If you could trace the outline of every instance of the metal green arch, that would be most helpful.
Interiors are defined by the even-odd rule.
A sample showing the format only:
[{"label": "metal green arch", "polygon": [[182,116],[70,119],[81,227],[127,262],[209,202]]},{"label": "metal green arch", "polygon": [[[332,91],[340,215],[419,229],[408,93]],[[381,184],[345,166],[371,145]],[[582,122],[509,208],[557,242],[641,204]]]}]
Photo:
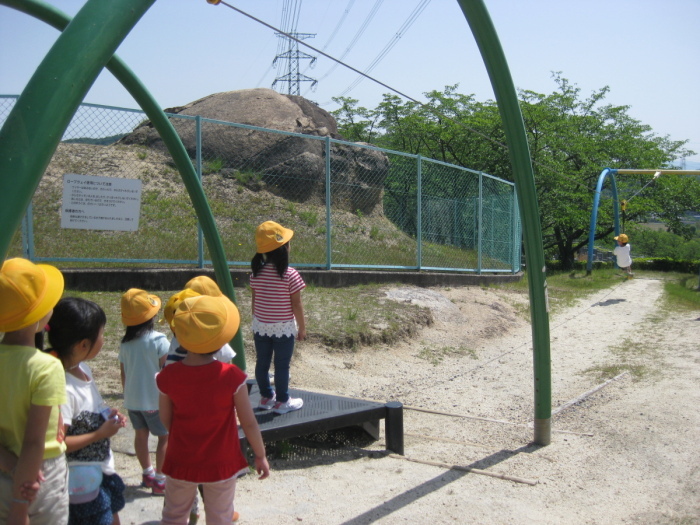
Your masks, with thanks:
[{"label": "metal green arch", "polygon": [[551,374],[549,320],[548,314],[546,272],[538,205],[533,172],[524,124],[516,92],[502,47],[483,0],[457,0],[471,28],[488,72],[503,122],[519,201],[527,262],[533,341],[535,407],[534,432],[534,443],[548,445],[551,439]]},{"label": "metal green arch", "polygon": [[[12,233],[18,228],[21,217],[72,116],[99,72],[109,60],[121,41],[155,0],[125,0],[117,1],[89,0],[61,35],[28,84],[0,132],[0,223],[6,226],[0,237],[0,253],[5,257]],[[545,264],[534,179],[525,130],[516,92],[498,36],[482,0],[457,0],[471,28],[489,74],[504,125],[519,200],[527,260],[533,337],[535,404],[535,443],[545,445],[551,440],[551,373]],[[213,218],[207,202],[195,202],[196,191],[190,191],[190,186],[199,185],[185,179],[185,173],[180,169],[201,220],[218,277],[232,297],[233,289],[227,267],[224,276],[220,267],[223,248],[215,246],[216,228],[209,232],[206,221]],[[150,107],[152,100],[144,101],[142,92],[137,100],[156,126],[156,116]],[[29,0],[4,0],[7,6],[29,5]],[[168,147],[177,163],[181,155],[173,153],[177,148],[169,143]],[[132,90],[145,91],[133,78]],[[175,130],[167,131],[166,135],[159,129],[164,140]],[[74,56],[83,56],[83,60],[72,60]],[[42,5],[36,0],[32,0],[31,5]],[[15,184],[26,179],[30,184]]]},{"label": "metal green arch", "polygon": [[595,193],[589,228],[589,235],[587,257],[587,275],[592,274],[592,267],[594,248],[595,235],[601,190],[607,177],[611,179],[612,196],[614,213],[614,228],[615,236],[619,235],[620,231],[620,218],[618,198],[618,194],[615,176],[617,169],[605,168],[599,176]]},{"label": "metal green arch", "polygon": [[[23,214],[69,122],[97,76],[105,65],[124,86],[145,112],[160,134],[178,169],[192,201],[210,251],[217,280],[225,294],[235,303],[235,294],[223,246],[209,205],[191,161],[181,141],[164,112],[136,76],[113,52],[155,0],[89,0],[75,17],[69,28],[70,17],[40,0],[0,0],[2,4],[31,15],[63,31],[30,80],[0,131],[0,224],[4,225],[0,233],[0,254],[4,261],[13,234],[19,226]],[[246,366],[242,335],[240,329],[231,343],[236,352],[235,363],[245,371]]]}]

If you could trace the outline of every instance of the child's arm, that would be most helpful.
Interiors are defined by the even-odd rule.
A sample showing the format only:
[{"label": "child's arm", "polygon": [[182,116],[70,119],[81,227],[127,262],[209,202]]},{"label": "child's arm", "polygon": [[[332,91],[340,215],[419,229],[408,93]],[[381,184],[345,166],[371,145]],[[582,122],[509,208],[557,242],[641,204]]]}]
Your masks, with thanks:
[{"label": "child's arm", "polygon": [[120,376],[121,380],[122,390],[124,390],[125,384],[125,373],[124,364],[122,363],[120,363]]},{"label": "child's arm", "polygon": [[245,384],[239,388],[234,397],[235,405],[239,421],[250,446],[253,450],[255,455],[255,466],[256,472],[260,475],[259,479],[266,479],[269,475],[269,465],[267,459],[264,445],[258,424],[256,419],[248,396],[248,392]]},{"label": "child's arm", "polygon": [[301,291],[291,294],[291,304],[294,316],[296,320],[298,327],[298,331],[297,340],[301,341],[306,338],[306,331],[304,314],[304,310],[301,298]]},{"label": "child's arm", "polygon": [[159,401],[159,414],[161,421],[167,430],[170,431],[170,427],[172,422],[172,407],[173,409],[172,400],[166,395],[160,392]]},{"label": "child's arm", "polygon": [[26,422],[23,442],[13,478],[12,496],[8,520],[8,525],[25,525],[28,517],[28,499],[23,496],[24,486],[33,484],[40,477],[40,471],[43,461],[46,434],[52,407],[31,404]]}]

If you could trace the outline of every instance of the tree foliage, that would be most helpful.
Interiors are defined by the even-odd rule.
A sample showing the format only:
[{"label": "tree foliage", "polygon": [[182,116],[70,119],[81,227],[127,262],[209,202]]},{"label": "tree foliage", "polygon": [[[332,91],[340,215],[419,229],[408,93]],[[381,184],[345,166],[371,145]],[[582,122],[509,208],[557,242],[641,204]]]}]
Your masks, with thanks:
[{"label": "tree foliage", "polygon": [[[695,153],[685,149],[685,142],[654,134],[651,128],[629,115],[630,106],[617,106],[604,102],[610,88],[606,86],[583,98],[580,89],[558,73],[553,73],[556,90],[548,95],[525,90],[518,94],[529,143],[539,204],[544,248],[548,255],[556,256],[565,264],[573,262],[576,252],[587,244],[592,203],[599,174],[603,168],[651,169],[670,168],[675,160]],[[497,105],[493,100],[478,102],[473,95],[460,94],[455,84],[442,90],[426,93],[427,103],[420,104],[387,94],[375,109],[360,108],[355,99],[337,98],[341,108],[335,112],[341,134],[351,141],[371,141],[379,146],[423,156],[485,172],[513,182],[502,123]],[[630,223],[643,222],[654,216],[667,223],[671,232],[687,236],[688,232],[681,221],[682,214],[687,210],[700,208],[700,184],[696,178],[666,174],[650,183],[650,175],[617,175],[618,198],[629,200],[624,219]],[[608,236],[613,230],[613,210],[609,190],[604,188],[599,210],[596,239]],[[445,181],[439,187],[454,188],[454,181]]]}]

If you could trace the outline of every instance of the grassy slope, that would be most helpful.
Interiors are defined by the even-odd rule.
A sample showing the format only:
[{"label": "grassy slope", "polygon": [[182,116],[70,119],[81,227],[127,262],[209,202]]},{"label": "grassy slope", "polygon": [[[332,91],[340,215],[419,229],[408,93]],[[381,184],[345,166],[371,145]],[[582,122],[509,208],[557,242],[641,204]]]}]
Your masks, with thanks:
[{"label": "grassy slope", "polygon": [[[179,174],[165,155],[139,146],[99,146],[79,144],[61,144],[33,198],[35,254],[42,257],[129,258],[164,260],[197,260],[197,219]],[[300,203],[287,200],[268,191],[256,174],[219,171],[209,163],[204,171],[203,186],[216,220],[228,261],[248,262],[254,253],[254,229],[264,220],[274,220],[295,230],[294,261],[298,264],[326,265],[327,247],[327,220],[325,206],[320,203]],[[142,182],[141,215],[138,232],[75,230],[59,228],[62,193],[62,176],[67,173],[72,173],[139,178]],[[369,216],[356,212],[334,208],[332,212],[332,260],[334,264],[405,266],[416,266],[416,240],[402,231],[380,214]],[[458,268],[476,268],[477,252],[437,244],[423,243],[423,266]],[[17,231],[9,252],[10,256],[21,255],[20,235]],[[482,256],[482,267],[504,268],[504,263]],[[86,266],[80,263],[62,263],[71,266]],[[94,267],[100,263],[88,263]]]}]

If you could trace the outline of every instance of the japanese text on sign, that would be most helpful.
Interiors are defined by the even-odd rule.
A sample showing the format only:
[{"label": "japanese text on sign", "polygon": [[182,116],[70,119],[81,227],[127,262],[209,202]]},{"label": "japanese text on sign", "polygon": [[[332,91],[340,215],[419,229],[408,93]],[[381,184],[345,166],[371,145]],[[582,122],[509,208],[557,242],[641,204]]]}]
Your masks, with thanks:
[{"label": "japanese text on sign", "polygon": [[61,224],[61,228],[78,229],[132,231],[137,231],[139,222],[141,194],[141,181],[139,180],[72,174],[63,174],[63,194]]}]

